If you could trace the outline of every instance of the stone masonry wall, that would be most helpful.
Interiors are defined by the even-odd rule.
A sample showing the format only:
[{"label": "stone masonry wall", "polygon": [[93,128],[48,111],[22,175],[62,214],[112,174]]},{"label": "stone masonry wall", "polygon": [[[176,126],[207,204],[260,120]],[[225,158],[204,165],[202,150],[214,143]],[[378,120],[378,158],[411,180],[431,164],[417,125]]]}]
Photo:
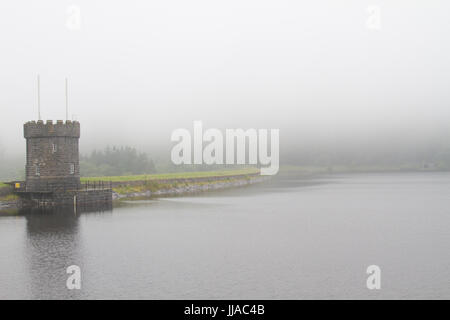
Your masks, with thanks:
[{"label": "stone masonry wall", "polygon": [[40,191],[53,191],[60,192],[66,190],[77,190],[80,186],[79,153],[78,144],[80,133],[80,123],[69,121],[64,122],[60,120],[54,125],[52,121],[42,122],[44,121],[33,122],[35,121],[24,123],[24,136],[27,141],[26,176],[27,183],[26,184],[27,191],[33,192]]},{"label": "stone masonry wall", "polygon": [[23,207],[51,207],[55,206],[72,205],[81,206],[91,204],[107,204],[112,202],[112,193],[111,189],[105,189],[101,190],[87,190],[69,191],[65,192],[48,194],[38,193],[29,193],[21,199]]},{"label": "stone masonry wall", "polygon": [[246,177],[253,178],[261,175],[258,173],[252,173],[250,174],[237,175],[223,176],[209,177],[187,178],[183,178],[161,179],[137,180],[133,181],[115,181],[111,182],[111,186],[113,187],[133,186],[137,186],[144,185],[148,183],[155,182],[162,184],[179,183],[191,183],[206,182],[210,182],[235,179],[242,179]]}]

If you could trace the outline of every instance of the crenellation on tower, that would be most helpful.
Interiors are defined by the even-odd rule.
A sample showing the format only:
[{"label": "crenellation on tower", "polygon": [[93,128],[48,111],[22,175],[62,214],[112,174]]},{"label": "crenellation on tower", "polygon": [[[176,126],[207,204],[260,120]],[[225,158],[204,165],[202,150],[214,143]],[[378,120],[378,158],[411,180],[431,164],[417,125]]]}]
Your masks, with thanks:
[{"label": "crenellation on tower", "polygon": [[43,137],[56,137],[54,136],[67,137],[80,138],[80,123],[77,121],[69,121],[58,120],[55,125],[52,120],[47,120],[45,124],[42,120],[36,121],[30,121],[24,124],[24,138]]}]

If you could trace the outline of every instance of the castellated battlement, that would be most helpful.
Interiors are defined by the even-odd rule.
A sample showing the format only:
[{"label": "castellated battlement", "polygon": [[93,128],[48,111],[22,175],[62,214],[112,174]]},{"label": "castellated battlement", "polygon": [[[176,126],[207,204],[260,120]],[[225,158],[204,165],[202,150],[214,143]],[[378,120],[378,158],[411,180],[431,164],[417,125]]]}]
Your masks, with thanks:
[{"label": "castellated battlement", "polygon": [[67,137],[80,138],[80,123],[77,121],[73,121],[67,120],[65,123],[63,120],[59,120],[55,123],[51,120],[47,120],[46,123],[41,120],[38,121],[30,121],[24,124],[24,137],[27,138],[60,137]]}]

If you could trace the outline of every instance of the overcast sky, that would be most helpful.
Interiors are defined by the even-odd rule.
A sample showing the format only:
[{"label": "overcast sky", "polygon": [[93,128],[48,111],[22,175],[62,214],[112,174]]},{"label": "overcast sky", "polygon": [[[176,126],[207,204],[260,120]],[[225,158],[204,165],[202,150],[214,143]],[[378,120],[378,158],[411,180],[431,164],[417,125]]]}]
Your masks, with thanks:
[{"label": "overcast sky", "polygon": [[[185,0],[143,1],[81,0],[69,1],[55,0],[30,1],[0,1],[0,105],[1,111],[0,144],[8,155],[26,151],[22,128],[24,122],[37,119],[36,76],[40,73],[42,118],[56,120],[65,118],[64,78],[69,77],[69,108],[82,125],[81,149],[86,151],[104,144],[128,144],[147,149],[160,145],[170,145],[170,133],[179,126],[191,129],[193,120],[202,120],[205,127],[232,128],[280,128],[280,136],[289,146],[318,140],[344,143],[353,139],[372,141],[382,137],[412,139],[416,136],[433,136],[448,128],[450,116],[450,25],[448,1],[397,0],[383,1],[351,1],[321,0],[317,1],[279,0]],[[77,7],[80,11],[81,24],[76,23]]]}]

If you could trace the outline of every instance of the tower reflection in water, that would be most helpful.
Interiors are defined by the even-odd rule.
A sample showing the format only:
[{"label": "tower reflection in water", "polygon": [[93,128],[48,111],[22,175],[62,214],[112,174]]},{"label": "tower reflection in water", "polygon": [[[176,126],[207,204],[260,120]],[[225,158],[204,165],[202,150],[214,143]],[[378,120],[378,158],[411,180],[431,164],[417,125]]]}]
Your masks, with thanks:
[{"label": "tower reflection in water", "polygon": [[33,299],[75,299],[86,298],[87,292],[83,292],[83,287],[79,290],[69,290],[66,285],[67,280],[70,275],[66,273],[67,267],[73,265],[77,265],[83,270],[82,242],[80,240],[80,219],[82,215],[91,214],[104,214],[112,211],[111,205],[79,208],[76,212],[73,208],[31,209],[21,209],[20,214],[24,216],[26,221],[27,238],[25,244],[26,259],[29,270],[29,290]]}]

